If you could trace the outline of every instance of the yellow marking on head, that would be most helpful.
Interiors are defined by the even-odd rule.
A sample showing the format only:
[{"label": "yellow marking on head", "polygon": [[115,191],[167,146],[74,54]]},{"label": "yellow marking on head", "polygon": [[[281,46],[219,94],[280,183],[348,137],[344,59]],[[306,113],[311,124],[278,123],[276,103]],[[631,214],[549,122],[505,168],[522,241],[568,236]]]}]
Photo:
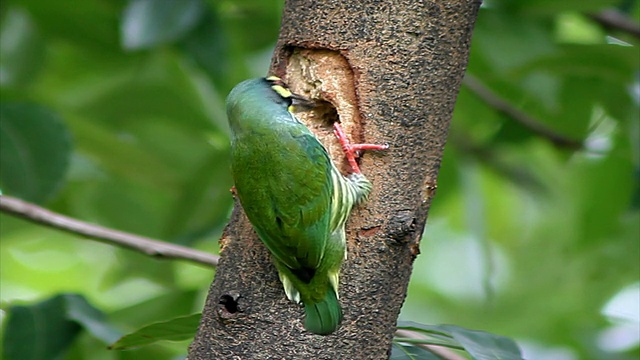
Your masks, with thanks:
[{"label": "yellow marking on head", "polygon": [[272,85],[271,88],[282,97],[285,98],[291,98],[292,94],[290,90],[286,88],[281,85]]},{"label": "yellow marking on head", "polygon": [[292,97],[292,93],[288,88],[284,82],[279,77],[275,76],[269,76],[265,78],[266,80],[272,83],[271,88],[282,97],[285,98],[290,98]]}]

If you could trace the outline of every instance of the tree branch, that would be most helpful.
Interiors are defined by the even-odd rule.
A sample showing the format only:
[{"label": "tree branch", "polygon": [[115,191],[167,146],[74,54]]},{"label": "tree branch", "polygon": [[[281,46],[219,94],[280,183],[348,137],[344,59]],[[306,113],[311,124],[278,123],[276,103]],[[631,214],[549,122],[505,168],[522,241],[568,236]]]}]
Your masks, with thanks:
[{"label": "tree branch", "polygon": [[25,219],[32,222],[68,232],[81,235],[101,242],[126,248],[154,257],[165,259],[173,259],[189,261],[210,267],[217,267],[219,256],[207,253],[186,247],[99,226],[68,217],[48,210],[38,206],[10,196],[0,195],[0,211]]},{"label": "tree branch", "polygon": [[[268,250],[259,240],[238,202],[221,240],[224,251],[205,305],[199,329],[189,349],[189,360],[235,358],[270,359],[274,358],[330,360],[338,358],[353,359],[388,359],[391,343],[424,227],[431,202],[453,109],[467,62],[472,30],[480,5],[480,0],[422,1],[382,1],[286,0],[279,37],[269,73],[284,78],[294,91],[327,104],[328,115],[315,110],[307,126],[322,139],[325,133],[330,154],[335,141],[320,120],[326,117],[338,118],[352,139],[369,143],[391,143],[392,149],[382,154],[366,154],[361,159],[360,168],[374,186],[369,200],[354,210],[346,226],[346,241],[349,254],[340,271],[340,302],[344,318],[336,333],[326,336],[313,335],[303,329],[303,308],[287,300]],[[225,306],[229,299],[236,301],[233,307]]]},{"label": "tree branch", "polygon": [[538,135],[552,142],[555,146],[577,150],[582,147],[582,143],[577,140],[569,138],[555,132],[534,118],[516,108],[511,104],[491,91],[488,87],[471,74],[467,73],[464,78],[463,83],[467,88],[492,107],[508,116],[517,122]]},{"label": "tree branch", "polygon": [[511,181],[515,184],[523,187],[532,192],[541,193],[547,191],[547,187],[525,166],[521,164],[513,164],[500,157],[492,148],[479,144],[473,141],[470,135],[461,131],[455,131],[449,137],[449,142],[461,151],[461,153],[482,163],[501,176]]},{"label": "tree branch", "polygon": [[613,9],[609,9],[611,10],[606,10],[596,13],[588,15],[595,21],[606,28],[614,29],[620,31],[625,32],[639,39],[640,39],[640,25],[629,18],[622,13]]}]

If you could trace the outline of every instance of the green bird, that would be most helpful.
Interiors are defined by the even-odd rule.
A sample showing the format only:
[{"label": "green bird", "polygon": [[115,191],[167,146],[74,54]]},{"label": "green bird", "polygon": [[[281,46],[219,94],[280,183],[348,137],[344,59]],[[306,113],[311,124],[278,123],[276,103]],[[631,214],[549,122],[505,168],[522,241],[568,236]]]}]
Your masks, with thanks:
[{"label": "green bird", "polygon": [[279,78],[272,76],[244,81],[232,90],[227,99],[227,112],[231,133],[231,162],[236,194],[247,216],[260,239],[270,251],[286,295],[292,302],[305,304],[305,329],[315,334],[326,335],[336,330],[342,318],[338,292],[340,266],[346,255],[345,223],[353,206],[365,200],[371,190],[371,183],[361,174],[356,162],[357,151],[369,149],[385,149],[386,146],[364,144],[350,145],[338,123],[335,130],[354,172],[345,178],[333,163],[324,147],[314,135],[293,113],[297,109],[307,109],[313,106],[312,102],[291,92]]}]

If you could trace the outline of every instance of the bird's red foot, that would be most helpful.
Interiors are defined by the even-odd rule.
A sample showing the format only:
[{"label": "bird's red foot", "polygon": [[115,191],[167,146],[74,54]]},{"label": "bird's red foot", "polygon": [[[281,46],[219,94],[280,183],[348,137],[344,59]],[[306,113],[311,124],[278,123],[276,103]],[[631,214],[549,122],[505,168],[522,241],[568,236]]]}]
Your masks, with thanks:
[{"label": "bird's red foot", "polygon": [[369,144],[351,144],[340,123],[334,121],[334,133],[338,139],[348,161],[354,173],[360,173],[359,167],[355,159],[360,156],[360,152],[364,150],[385,150],[389,148],[388,144],[383,145]]}]

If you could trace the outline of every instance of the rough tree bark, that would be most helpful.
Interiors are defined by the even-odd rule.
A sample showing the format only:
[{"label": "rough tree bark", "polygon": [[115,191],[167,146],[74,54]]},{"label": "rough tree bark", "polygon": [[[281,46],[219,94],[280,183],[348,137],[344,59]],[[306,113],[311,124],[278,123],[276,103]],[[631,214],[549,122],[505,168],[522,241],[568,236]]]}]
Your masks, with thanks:
[{"label": "rough tree bark", "polygon": [[294,91],[325,102],[324,110],[310,113],[303,119],[318,135],[336,159],[341,159],[339,147],[330,133],[330,122],[339,119],[355,142],[389,143],[391,149],[382,153],[366,153],[361,160],[362,171],[373,183],[374,189],[368,202],[356,208],[348,224],[348,257],[343,265],[340,280],[340,299],[345,317],[338,331],[328,336],[313,335],[303,330],[303,309],[287,300],[267,251],[257,238],[237,202],[231,220],[221,240],[221,258],[215,279],[208,296],[199,330],[190,348],[189,359],[383,359],[388,357],[397,317],[405,297],[413,261],[419,252],[419,244],[436,184],[436,179],[454,105],[467,62],[472,30],[480,4],[479,0],[420,1],[412,0],[373,0],[347,1],[323,0],[287,0],[284,10],[280,35],[274,55],[271,72],[285,79]]}]

